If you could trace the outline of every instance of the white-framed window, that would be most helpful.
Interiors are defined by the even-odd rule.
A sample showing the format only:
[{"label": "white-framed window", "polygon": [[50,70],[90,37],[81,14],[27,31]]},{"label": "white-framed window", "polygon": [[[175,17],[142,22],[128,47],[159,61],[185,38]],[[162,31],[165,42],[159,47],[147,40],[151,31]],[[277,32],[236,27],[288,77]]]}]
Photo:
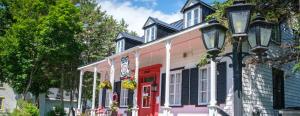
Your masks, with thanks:
[{"label": "white-framed window", "polygon": [[177,70],[175,71],[171,71],[170,73],[170,77],[169,92],[169,102],[171,106],[177,106],[181,105],[181,93],[182,77],[182,72],[181,70]]},{"label": "white-framed window", "polygon": [[200,20],[198,19],[200,18],[199,15],[199,9],[198,8],[193,10],[194,14],[193,20],[194,18],[194,24],[198,24]]},{"label": "white-framed window", "polygon": [[0,97],[0,111],[4,111],[4,101],[5,97]]},{"label": "white-framed window", "polygon": [[110,91],[108,90],[106,90],[105,103],[105,107],[109,107],[110,93]]},{"label": "white-framed window", "polygon": [[119,53],[123,51],[124,49],[125,42],[124,39],[123,40],[119,40],[117,43],[116,48],[116,53]]},{"label": "white-framed window", "polygon": [[201,22],[201,8],[196,8],[192,9],[186,12],[185,15],[185,25],[186,29],[188,27],[190,27]]},{"label": "white-framed window", "polygon": [[201,105],[207,105],[208,103],[208,87],[209,83],[208,79],[209,75],[209,71],[207,67],[203,67],[205,68],[199,68],[199,74],[198,78],[199,76],[198,82],[199,80],[198,85],[198,104]]},{"label": "white-framed window", "polygon": [[147,28],[145,31],[145,40],[146,44],[148,42],[150,42],[156,39],[155,35],[156,37],[156,26],[154,26]]},{"label": "white-framed window", "polygon": [[121,88],[120,102],[120,107],[128,107],[128,90],[126,89]]},{"label": "white-framed window", "polygon": [[187,27],[193,26],[192,25],[192,12],[190,11],[188,12],[187,13],[187,25],[186,23]]}]

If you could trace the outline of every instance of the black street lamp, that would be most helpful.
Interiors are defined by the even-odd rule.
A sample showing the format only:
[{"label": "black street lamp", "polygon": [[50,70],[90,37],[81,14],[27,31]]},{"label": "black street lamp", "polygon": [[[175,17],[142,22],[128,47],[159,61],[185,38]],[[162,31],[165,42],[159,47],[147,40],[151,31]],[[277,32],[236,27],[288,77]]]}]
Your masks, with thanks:
[{"label": "black street lamp", "polygon": [[248,41],[250,45],[251,49],[251,51],[257,54],[259,54],[263,53],[269,49],[267,48],[269,45],[272,33],[272,28],[273,24],[268,22],[266,22],[264,18],[258,14],[257,16],[250,25],[250,28],[248,34]]},{"label": "black street lamp", "polygon": [[216,55],[220,53],[224,45],[225,39],[227,28],[219,23],[217,20],[214,19],[208,22],[210,23],[206,26],[201,28],[200,31],[203,33],[202,36],[205,47],[207,50],[208,54],[215,56]]},{"label": "black street lamp", "polygon": [[[234,78],[233,90],[234,88],[234,116],[242,116],[243,109],[242,108],[242,69],[243,65],[242,61],[244,56],[250,53],[242,53],[242,40],[248,39],[252,52],[256,53],[256,55],[261,55],[268,50],[268,46],[270,41],[272,29],[272,24],[267,22],[260,15],[250,24],[251,13],[254,6],[246,3],[240,0],[241,1],[235,1],[234,4],[226,9],[228,21],[229,23],[229,27],[232,33],[233,40],[232,45],[232,52],[224,55],[225,56],[230,56],[232,59],[232,64],[234,75],[233,80]],[[214,60],[218,55],[223,47],[225,40],[225,33],[227,29],[216,21],[212,19],[208,25],[199,29],[202,33],[202,38],[204,42],[208,54],[212,55],[212,60]],[[251,26],[248,33],[249,23]],[[222,35],[224,32],[224,36]]]},{"label": "black street lamp", "polygon": [[233,5],[227,8],[226,7],[227,17],[229,20],[229,27],[232,33],[233,38],[234,37],[238,37],[247,36],[247,31],[250,20],[251,12],[252,14],[253,5],[249,4],[246,4],[245,1],[241,0],[239,1],[234,1]]}]

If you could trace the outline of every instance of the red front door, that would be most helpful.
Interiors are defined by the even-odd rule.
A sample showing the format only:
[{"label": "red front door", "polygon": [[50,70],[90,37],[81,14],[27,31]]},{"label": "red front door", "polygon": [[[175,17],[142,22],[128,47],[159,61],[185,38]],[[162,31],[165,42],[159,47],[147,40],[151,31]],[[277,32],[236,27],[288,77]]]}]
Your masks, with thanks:
[{"label": "red front door", "polygon": [[[139,78],[138,97],[139,115],[140,116],[158,116],[158,108],[159,104],[156,101],[156,100],[159,95],[159,82],[160,78],[159,77],[160,73],[160,69],[161,65],[152,65],[154,66],[145,67],[140,69]],[[151,85],[152,85],[155,84],[157,85],[157,91],[152,91],[152,89]]]}]

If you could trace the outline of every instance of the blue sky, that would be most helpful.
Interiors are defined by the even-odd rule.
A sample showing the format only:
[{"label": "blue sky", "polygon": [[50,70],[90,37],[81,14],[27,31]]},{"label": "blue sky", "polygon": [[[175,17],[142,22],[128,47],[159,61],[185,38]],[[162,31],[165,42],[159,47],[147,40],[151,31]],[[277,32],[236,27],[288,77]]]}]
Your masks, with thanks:
[{"label": "blue sky", "polygon": [[[184,4],[187,1],[185,0],[133,0],[133,4],[137,6],[143,6],[149,8],[156,9],[154,10],[159,10],[165,13],[171,13],[180,11],[180,9]],[[208,4],[213,4],[214,1],[217,1],[222,2],[226,0],[201,0]],[[123,0],[119,0],[121,1]]]},{"label": "blue sky", "polygon": [[[148,18],[149,16],[157,18],[167,23],[171,23],[178,20],[182,19],[182,15],[183,16],[180,12],[180,10],[183,6],[187,0],[97,0],[99,6],[101,6],[101,9],[106,11],[108,15],[112,15],[115,19],[119,20],[124,19],[125,21],[129,26],[128,27],[129,30],[137,32],[139,36],[142,36],[144,32],[142,29],[142,27]],[[226,0],[201,0],[208,4],[212,4],[215,1],[223,2]]]}]

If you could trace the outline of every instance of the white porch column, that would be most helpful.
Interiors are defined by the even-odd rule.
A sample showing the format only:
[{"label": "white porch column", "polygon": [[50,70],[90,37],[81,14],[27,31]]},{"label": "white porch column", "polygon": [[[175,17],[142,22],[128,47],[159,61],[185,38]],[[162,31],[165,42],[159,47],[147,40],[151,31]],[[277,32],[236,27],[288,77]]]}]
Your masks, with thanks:
[{"label": "white porch column", "polygon": [[113,95],[114,81],[114,76],[115,70],[114,63],[113,59],[109,59],[110,65],[111,66],[110,69],[110,81],[112,88],[111,92],[110,90],[109,99],[109,105],[110,107],[113,103]]},{"label": "white porch column", "polygon": [[169,89],[170,73],[170,55],[171,45],[171,41],[166,41],[165,47],[166,49],[166,79],[165,83],[166,81],[165,86],[165,98],[164,109],[163,114],[164,112],[164,116],[169,116],[170,114],[171,107],[170,109],[169,104]]},{"label": "white porch column", "polygon": [[78,95],[79,93],[78,100],[78,104],[77,109],[79,109],[81,113],[82,110],[81,105],[82,89],[82,85],[84,72],[83,70],[80,70],[80,74],[79,87],[79,91]]},{"label": "white porch column", "polygon": [[138,107],[137,103],[138,93],[138,81],[139,67],[139,53],[137,50],[135,53],[135,73],[134,77],[135,75],[135,80],[137,84],[136,87],[137,87],[134,91],[133,108],[132,109],[132,116],[138,116]]},{"label": "white porch column", "polygon": [[[99,90],[99,96],[98,100],[99,98],[98,103],[99,103],[98,107],[101,107],[102,105],[102,96],[103,92],[102,94],[103,89],[101,87]],[[102,82],[104,77],[103,76],[101,72],[100,74],[100,82],[98,83],[101,83]],[[103,107],[104,107],[104,106],[103,105]]]},{"label": "white porch column", "polygon": [[95,116],[95,103],[96,91],[96,87],[97,73],[97,68],[95,65],[94,70],[93,85],[92,100],[92,109],[91,113],[93,113],[90,115]]},{"label": "white porch column", "polygon": [[217,79],[216,74],[216,62],[211,59],[210,64],[211,71],[209,72],[211,73],[210,76],[211,74],[210,80],[211,78],[210,85],[210,93],[211,91],[209,106],[210,104],[209,109],[209,116],[215,116],[217,115],[216,108],[217,101],[216,98],[216,77]]}]

